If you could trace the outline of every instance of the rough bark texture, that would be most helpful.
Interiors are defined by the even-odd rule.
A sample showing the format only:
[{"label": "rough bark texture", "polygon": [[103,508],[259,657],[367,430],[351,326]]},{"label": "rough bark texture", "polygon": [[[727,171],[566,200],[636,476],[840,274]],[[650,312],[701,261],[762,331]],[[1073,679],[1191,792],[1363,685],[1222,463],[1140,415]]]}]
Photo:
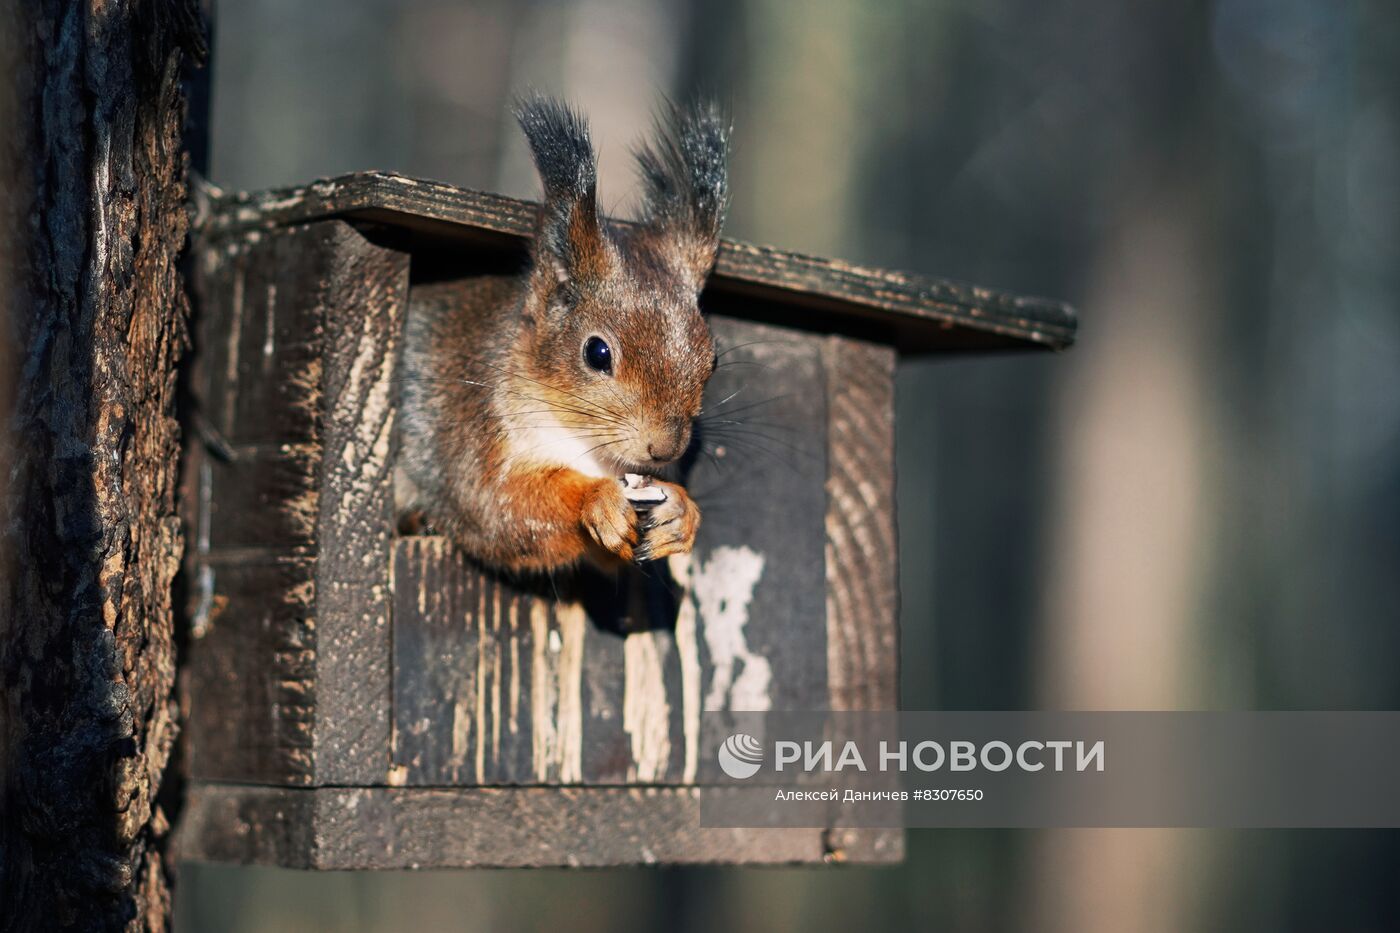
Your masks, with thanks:
[{"label": "rough bark texture", "polygon": [[188,305],[176,263],[186,238],[181,65],[205,54],[194,0],[71,3],[6,1],[0,7],[0,29],[9,45],[9,73],[0,80],[11,109],[4,160],[3,269],[11,363],[3,372],[9,399],[0,630],[4,757],[3,849],[0,853],[0,926],[8,930],[94,929],[161,930],[168,926],[170,898],[165,853],[169,817],[156,802],[177,730],[171,587],[183,546],[175,500],[179,437],[175,414],[176,364],[185,346]]}]

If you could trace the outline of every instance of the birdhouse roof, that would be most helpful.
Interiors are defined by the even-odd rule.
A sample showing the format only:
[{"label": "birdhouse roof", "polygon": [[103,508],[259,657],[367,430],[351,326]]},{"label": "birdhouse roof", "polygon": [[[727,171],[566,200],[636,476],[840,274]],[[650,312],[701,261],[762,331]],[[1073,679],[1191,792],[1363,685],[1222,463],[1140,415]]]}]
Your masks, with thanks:
[{"label": "birdhouse roof", "polygon": [[[1064,349],[1075,340],[1076,320],[1073,309],[1059,301],[1017,295],[913,273],[885,270],[725,239],[705,292],[705,307],[734,316],[813,330],[841,333],[895,346],[908,354],[1027,348]],[[318,181],[303,187],[211,196],[200,224],[205,237],[337,217],[376,228],[380,235],[428,258],[424,268],[449,266],[468,249],[488,253],[519,252],[534,231],[537,203],[381,172],[364,172]]]}]

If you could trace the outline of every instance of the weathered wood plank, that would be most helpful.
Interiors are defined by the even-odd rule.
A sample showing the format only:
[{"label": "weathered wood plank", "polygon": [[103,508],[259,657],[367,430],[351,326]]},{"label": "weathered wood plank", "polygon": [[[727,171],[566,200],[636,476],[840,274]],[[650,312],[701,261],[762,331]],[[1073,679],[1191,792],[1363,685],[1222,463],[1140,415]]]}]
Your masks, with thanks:
[{"label": "weathered wood plank", "polygon": [[181,819],[175,834],[174,853],[178,860],[208,861],[269,865],[288,868],[316,868],[317,848],[315,840],[316,791],[295,793],[286,789],[252,785],[208,784],[194,780],[188,787]]},{"label": "weathered wood plank", "polygon": [[191,788],[177,844],[182,859],[334,870],[501,867],[591,867],[652,864],[798,864],[834,861],[896,862],[901,854],[897,845],[833,851],[821,829],[720,829],[699,827],[701,795],[710,791],[695,788],[330,788],[296,789],[195,783]]},{"label": "weathered wood plank", "polygon": [[273,548],[280,552],[310,553],[318,538],[317,521],[322,492],[322,445],[313,442],[262,447],[233,447],[236,460],[210,458],[207,466],[210,484],[209,547],[215,551],[245,548]]},{"label": "weathered wood plank", "polygon": [[[866,334],[872,328],[907,351],[920,352],[978,347],[992,349],[1031,345],[1062,350],[1074,341],[1075,313],[1061,302],[1017,296],[910,273],[887,271],[725,239],[707,290],[807,307],[814,319],[801,326],[843,330],[855,324]],[[502,249],[518,249],[533,230],[536,206],[529,202],[386,173],[367,172],[320,181],[310,185],[249,195],[235,194],[218,200],[208,226],[210,236],[268,228],[336,216],[387,224],[414,236]]]},{"label": "weathered wood plank", "polygon": [[317,522],[317,778],[332,784],[375,784],[386,780],[390,737],[391,651],[389,574],[390,542],[394,527],[393,452],[399,348],[408,301],[409,255],[373,245],[344,223],[332,222],[328,249],[322,254],[329,267],[320,301],[325,309],[321,492]]},{"label": "weathered wood plank", "polygon": [[408,286],[408,256],[371,244],[344,222],[330,221],[258,235],[205,252],[200,269],[202,305],[194,386],[202,414],[230,448],[218,456],[200,453],[190,486],[197,503],[197,549],[191,571],[196,639],[191,652],[192,743],[197,774],[215,778],[290,783],[381,783],[387,779],[390,704],[389,543],[393,520],[391,471],[394,369]]},{"label": "weathered wood plank", "polygon": [[826,545],[826,610],[831,709],[843,710],[893,710],[898,708],[898,556],[895,524],[894,403],[894,350],[832,336],[822,349],[826,365],[829,420],[825,531]]},{"label": "weathered wood plank", "polygon": [[699,678],[700,670],[682,672],[671,631],[641,628],[626,633],[589,618],[583,604],[524,592],[475,567],[442,537],[401,538],[394,546],[394,783],[410,785],[645,783],[682,780],[685,756],[683,719],[688,712],[698,720],[698,709],[682,709],[683,676]]},{"label": "weathered wood plank", "polygon": [[[426,536],[400,539],[394,546],[394,783],[410,785],[557,784],[680,781],[684,763],[681,672],[670,631],[644,629],[627,632],[589,617],[582,603],[523,591],[476,567],[442,537]],[[557,581],[562,592],[570,593],[569,581]]]},{"label": "weathered wood plank", "polygon": [[207,382],[201,401],[205,416],[231,445],[299,444],[318,439],[322,393],[322,351],[325,334],[325,309],[316,294],[332,273],[323,250],[308,250],[311,241],[324,243],[329,230],[319,227],[292,235],[240,238],[204,248],[201,292],[208,306],[197,346]]},{"label": "weathered wood plank", "polygon": [[[895,523],[894,348],[829,336],[823,349],[827,377],[828,457],[826,528],[826,610],[831,710],[897,710],[899,705],[898,546]],[[876,829],[837,825],[826,831],[826,844],[834,859],[845,861],[899,861],[904,855],[904,830]]]},{"label": "weathered wood plank", "polygon": [[314,562],[308,558],[271,557],[220,561],[216,555],[207,555],[199,562],[199,586],[207,589],[206,605],[195,607],[189,664],[192,698],[189,721],[191,774],[198,778],[304,785],[315,782],[314,735],[316,716],[316,637],[314,613]]},{"label": "weathered wood plank", "polygon": [[[397,540],[393,547],[393,752],[395,783],[459,784],[526,783],[535,778],[533,708],[541,688],[533,682],[536,669],[545,677],[543,663],[537,663],[532,627],[548,627],[557,633],[557,626],[548,617],[548,606],[498,582],[466,563],[444,537],[420,536]],[[548,756],[557,771],[559,762]]]},{"label": "weathered wood plank", "polygon": [[835,863],[868,864],[899,863],[905,858],[905,832],[901,829],[886,829],[843,827],[834,827],[823,832],[823,843],[827,860]]}]

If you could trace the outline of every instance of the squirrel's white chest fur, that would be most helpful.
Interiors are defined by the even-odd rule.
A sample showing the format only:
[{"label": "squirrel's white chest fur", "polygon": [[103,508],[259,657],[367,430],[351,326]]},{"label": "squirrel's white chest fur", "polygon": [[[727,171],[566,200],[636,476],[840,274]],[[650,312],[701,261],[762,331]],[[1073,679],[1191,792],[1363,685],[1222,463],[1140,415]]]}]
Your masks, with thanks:
[{"label": "squirrel's white chest fur", "polygon": [[563,466],[588,476],[601,478],[619,476],[617,470],[604,465],[595,454],[596,441],[576,436],[568,428],[549,423],[543,424],[537,422],[530,424],[518,434],[513,454],[521,460],[553,466]]},{"label": "squirrel's white chest fur", "polygon": [[524,466],[565,467],[591,477],[619,477],[622,472],[598,456],[600,438],[595,430],[582,437],[560,421],[560,415],[544,400],[537,398],[538,391],[533,382],[517,387],[512,383],[492,401],[494,413],[505,428],[507,461]]}]

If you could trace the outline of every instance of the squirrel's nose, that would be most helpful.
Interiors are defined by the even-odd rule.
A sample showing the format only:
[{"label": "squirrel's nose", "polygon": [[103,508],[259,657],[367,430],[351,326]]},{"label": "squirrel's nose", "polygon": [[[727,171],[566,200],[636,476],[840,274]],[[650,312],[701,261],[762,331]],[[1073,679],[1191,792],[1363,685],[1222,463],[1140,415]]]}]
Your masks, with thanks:
[{"label": "squirrel's nose", "polygon": [[684,419],[669,419],[665,429],[652,437],[647,444],[647,453],[652,460],[661,463],[671,462],[681,457],[689,443],[689,423]]},{"label": "squirrel's nose", "polygon": [[654,461],[661,463],[669,462],[678,458],[683,451],[679,446],[669,442],[660,443],[652,442],[647,445],[648,456]]}]

